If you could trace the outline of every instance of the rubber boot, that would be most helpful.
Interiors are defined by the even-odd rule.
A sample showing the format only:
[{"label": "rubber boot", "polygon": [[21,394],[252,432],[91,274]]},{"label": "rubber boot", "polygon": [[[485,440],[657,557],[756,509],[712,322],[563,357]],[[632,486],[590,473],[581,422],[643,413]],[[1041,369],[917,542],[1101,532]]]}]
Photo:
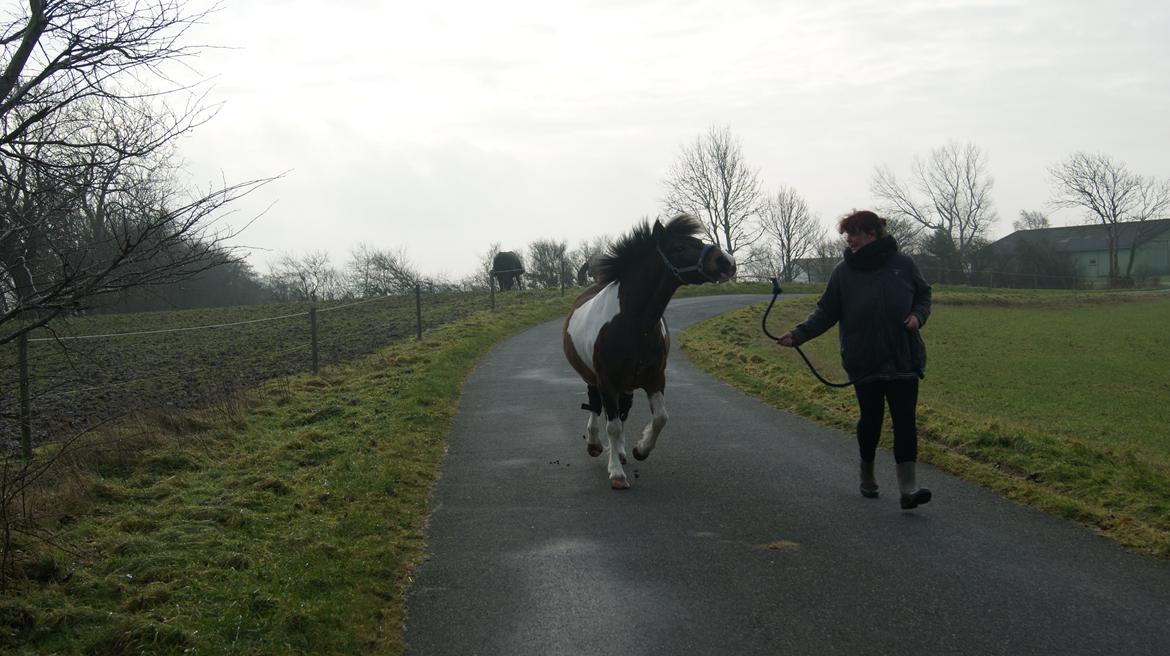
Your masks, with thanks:
[{"label": "rubber boot", "polygon": [[859,469],[860,479],[860,492],[863,497],[870,498],[877,498],[879,495],[878,485],[875,478],[874,467],[874,462],[861,460]]},{"label": "rubber boot", "polygon": [[900,504],[902,509],[912,509],[929,502],[932,497],[930,490],[917,487],[915,473],[916,463],[915,461],[897,463],[896,468],[900,494]]}]

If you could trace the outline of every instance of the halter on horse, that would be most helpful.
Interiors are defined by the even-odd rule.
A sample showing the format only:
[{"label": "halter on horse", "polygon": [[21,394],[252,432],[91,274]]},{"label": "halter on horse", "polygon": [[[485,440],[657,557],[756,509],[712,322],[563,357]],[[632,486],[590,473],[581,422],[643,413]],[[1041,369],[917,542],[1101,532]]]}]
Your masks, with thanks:
[{"label": "halter on horse", "polygon": [[586,383],[589,402],[581,407],[590,411],[585,438],[589,455],[596,457],[604,451],[600,436],[602,410],[606,417],[605,428],[609,443],[608,471],[612,489],[631,487],[622,466],[626,461],[623,431],[635,388],[646,390],[652,416],[632,454],[640,461],[649,456],[667,419],[663,396],[670,343],[669,332],[662,315],[674,292],[682,285],[726,281],[736,273],[735,259],[713,244],[705,244],[694,236],[703,230],[698,220],[684,213],[664,224],[656,220],[652,228],[645,221],[617,242],[596,265],[596,283],[579,296],[563,327],[563,347],[568,361]]}]

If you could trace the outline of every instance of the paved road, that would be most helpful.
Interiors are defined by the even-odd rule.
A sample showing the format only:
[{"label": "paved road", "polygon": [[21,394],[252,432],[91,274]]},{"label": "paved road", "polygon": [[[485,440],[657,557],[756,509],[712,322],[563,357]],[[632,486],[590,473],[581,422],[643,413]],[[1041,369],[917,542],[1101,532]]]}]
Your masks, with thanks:
[{"label": "paved road", "polygon": [[[588,458],[583,440],[585,390],[561,356],[558,321],[529,330],[494,349],[470,377],[438,484],[427,558],[408,598],[407,652],[416,656],[610,654],[770,654],[888,654],[900,656],[952,654],[1170,654],[1170,564],[1126,552],[1078,526],[1032,511],[925,466],[918,480],[935,491],[935,501],[912,513],[898,509],[891,453],[879,452],[880,500],[863,499],[856,493],[854,447],[848,435],[778,412],[707,377],[676,351],[669,367],[666,397],[671,419],[649,460],[627,466],[633,489],[610,491],[603,458]],[[667,311],[672,330],[761,298],[757,296],[676,299]],[[627,429],[639,431],[650,413],[640,392]]]}]

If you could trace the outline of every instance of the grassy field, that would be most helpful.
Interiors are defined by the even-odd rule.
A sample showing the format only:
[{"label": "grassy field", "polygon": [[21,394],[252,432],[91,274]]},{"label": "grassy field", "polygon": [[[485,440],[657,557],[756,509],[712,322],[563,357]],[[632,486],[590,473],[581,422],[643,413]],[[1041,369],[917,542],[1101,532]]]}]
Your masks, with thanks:
[{"label": "grassy field", "polygon": [[[928,375],[921,388],[919,424],[923,459],[1035,507],[1087,524],[1110,538],[1139,551],[1170,558],[1170,375],[1170,295],[1079,292],[1033,292],[954,289],[935,292],[935,310],[924,333],[929,353]],[[852,433],[857,411],[851,390],[832,390],[817,383],[794,351],[777,348],[760,334],[761,306],[723,315],[686,331],[679,340],[688,356],[716,376],[773,405]],[[835,329],[805,346],[805,351],[829,380],[842,380]],[[776,335],[804,319],[815,303],[815,296],[780,302],[768,323]],[[888,419],[882,445],[891,446]]]},{"label": "grassy field", "polygon": [[[146,407],[197,408],[270,379],[311,370],[312,357],[309,303],[286,303],[222,308],[75,317],[31,333],[32,339],[67,338],[59,341],[32,341],[29,346],[34,443],[58,440],[79,429],[119,418]],[[371,353],[397,340],[413,338],[417,332],[416,299],[413,294],[372,299],[364,302],[343,301],[317,303],[318,359],[323,367]],[[421,294],[422,328],[429,330],[491,306],[487,291],[480,293]],[[0,350],[0,407],[14,408],[17,388],[16,351],[14,343]],[[497,295],[496,303],[501,310],[537,298],[559,297],[557,291],[527,291]],[[17,440],[16,422],[0,420],[0,448]],[[88,340],[70,337],[106,335]]]},{"label": "grassy field", "polygon": [[21,501],[38,523],[13,522],[15,546],[7,588],[0,595],[0,652],[7,654],[402,654],[404,595],[412,569],[421,556],[429,496],[464,379],[492,344],[534,323],[565,314],[570,298],[547,295],[494,312],[481,312],[428,332],[424,341],[403,340],[375,354],[320,373],[279,379],[195,413],[171,413],[92,436],[40,480]]}]

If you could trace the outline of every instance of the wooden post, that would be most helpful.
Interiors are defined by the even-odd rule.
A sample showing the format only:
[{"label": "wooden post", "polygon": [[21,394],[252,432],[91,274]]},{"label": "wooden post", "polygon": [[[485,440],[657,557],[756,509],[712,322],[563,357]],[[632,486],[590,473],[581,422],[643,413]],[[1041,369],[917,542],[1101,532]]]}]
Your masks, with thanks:
[{"label": "wooden post", "polygon": [[565,291],[565,262],[562,254],[560,261],[560,289],[561,295],[563,298]]},{"label": "wooden post", "polygon": [[421,285],[416,284],[416,314],[417,336],[418,341],[422,339],[422,328],[421,305]]},{"label": "wooden post", "polygon": [[489,284],[491,303],[491,308],[494,312],[496,306],[495,305],[495,281],[494,270],[489,273]]},{"label": "wooden post", "polygon": [[19,410],[21,437],[21,446],[24,459],[28,461],[32,459],[31,436],[31,419],[30,386],[28,367],[28,342],[27,333],[20,335],[18,339],[19,394]]},{"label": "wooden post", "polygon": [[312,366],[312,372],[315,376],[319,371],[318,331],[317,312],[316,307],[311,307],[309,311],[311,327]]}]

